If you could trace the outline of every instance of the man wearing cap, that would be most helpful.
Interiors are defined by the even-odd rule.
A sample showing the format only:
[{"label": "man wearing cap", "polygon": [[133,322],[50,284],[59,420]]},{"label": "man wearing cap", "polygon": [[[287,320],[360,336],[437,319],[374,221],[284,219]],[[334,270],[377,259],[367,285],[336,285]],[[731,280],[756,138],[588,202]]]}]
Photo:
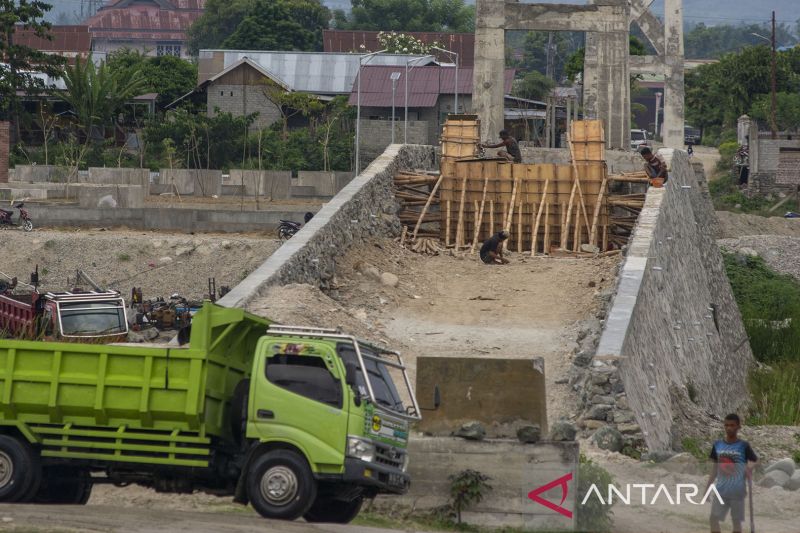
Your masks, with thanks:
[{"label": "man wearing cap", "polygon": [[504,158],[515,163],[522,163],[522,157],[518,142],[514,137],[510,136],[506,129],[499,132],[501,142],[496,144],[483,144],[484,147],[489,148],[495,148],[504,147],[505,149],[497,152],[498,157]]},{"label": "man wearing cap", "polygon": [[486,240],[483,244],[480,250],[480,257],[484,264],[508,264],[510,261],[503,257],[502,249],[502,245],[509,237],[509,231],[503,230]]}]

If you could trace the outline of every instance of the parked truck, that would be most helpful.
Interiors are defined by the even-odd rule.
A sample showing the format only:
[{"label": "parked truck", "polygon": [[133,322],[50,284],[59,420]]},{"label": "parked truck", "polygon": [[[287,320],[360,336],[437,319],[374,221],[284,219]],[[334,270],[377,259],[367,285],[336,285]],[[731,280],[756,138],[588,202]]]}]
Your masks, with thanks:
[{"label": "parked truck", "polygon": [[31,274],[31,284],[19,283],[15,278],[9,281],[0,280],[0,336],[23,339],[56,340],[107,343],[125,340],[129,329],[124,300],[118,291],[101,289],[83,273],[79,271],[79,276],[84,276],[92,286],[92,290],[81,290],[77,288],[68,291],[40,292],[38,288],[38,266],[37,271]]},{"label": "parked truck", "polygon": [[[400,354],[332,330],[279,326],[239,309],[227,309],[206,301],[176,345],[84,344],[0,339],[0,502],[86,503],[94,483],[141,484],[162,492],[189,492],[200,490],[219,495],[233,495],[235,502],[250,503],[263,517],[346,523],[356,516],[364,499],[380,493],[404,493],[409,485],[407,444],[410,423],[421,413]],[[403,397],[394,378],[402,382]]]}]

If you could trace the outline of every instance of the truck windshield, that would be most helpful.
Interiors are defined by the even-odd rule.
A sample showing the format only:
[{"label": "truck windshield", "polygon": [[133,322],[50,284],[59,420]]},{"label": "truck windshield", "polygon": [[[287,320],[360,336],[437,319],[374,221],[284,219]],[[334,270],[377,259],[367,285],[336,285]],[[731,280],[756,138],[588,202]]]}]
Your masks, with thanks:
[{"label": "truck windshield", "polygon": [[120,300],[109,300],[111,301],[87,302],[77,302],[63,303],[59,304],[61,329],[64,336],[84,336],[121,334],[127,332],[127,324],[123,307]]},{"label": "truck windshield", "polygon": [[[389,367],[374,360],[365,358],[364,362],[373,391],[377,403],[394,411],[404,413],[404,406],[390,373]],[[357,365],[357,385],[362,396],[367,396],[367,388],[365,383],[363,370],[359,365],[354,346],[346,344],[340,344],[337,350],[344,361]],[[362,355],[377,357],[375,353],[368,348],[361,346]]]},{"label": "truck windshield", "polygon": [[645,133],[642,131],[632,130],[631,133],[631,139],[634,141],[643,141],[647,140]]}]

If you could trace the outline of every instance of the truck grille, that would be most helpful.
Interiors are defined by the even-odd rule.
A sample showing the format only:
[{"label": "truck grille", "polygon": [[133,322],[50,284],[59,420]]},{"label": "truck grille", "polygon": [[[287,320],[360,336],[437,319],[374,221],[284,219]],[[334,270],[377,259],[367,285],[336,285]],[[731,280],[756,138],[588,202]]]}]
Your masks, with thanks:
[{"label": "truck grille", "polygon": [[385,465],[393,468],[402,469],[406,452],[407,451],[380,443],[376,443],[376,455],[375,462],[379,464]]}]

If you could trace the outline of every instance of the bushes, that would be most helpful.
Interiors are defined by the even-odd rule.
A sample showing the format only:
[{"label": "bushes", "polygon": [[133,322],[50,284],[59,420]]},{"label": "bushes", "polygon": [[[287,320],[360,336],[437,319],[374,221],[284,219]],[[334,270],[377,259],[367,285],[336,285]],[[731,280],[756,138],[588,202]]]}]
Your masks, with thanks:
[{"label": "bushes", "polygon": [[[577,518],[577,531],[596,533],[604,533],[612,530],[613,522],[613,516],[612,505],[604,504],[596,498],[589,498],[585,505],[578,505]],[[614,481],[612,476],[604,469],[589,459],[581,453],[580,458],[578,477],[578,486],[577,503],[581,503],[589,491],[592,485],[596,485],[602,492]]]},{"label": "bushes", "polygon": [[738,141],[734,140],[732,141],[726,141],[719,145],[720,159],[717,164],[717,169],[726,172],[730,170],[735,155],[739,147]]}]

